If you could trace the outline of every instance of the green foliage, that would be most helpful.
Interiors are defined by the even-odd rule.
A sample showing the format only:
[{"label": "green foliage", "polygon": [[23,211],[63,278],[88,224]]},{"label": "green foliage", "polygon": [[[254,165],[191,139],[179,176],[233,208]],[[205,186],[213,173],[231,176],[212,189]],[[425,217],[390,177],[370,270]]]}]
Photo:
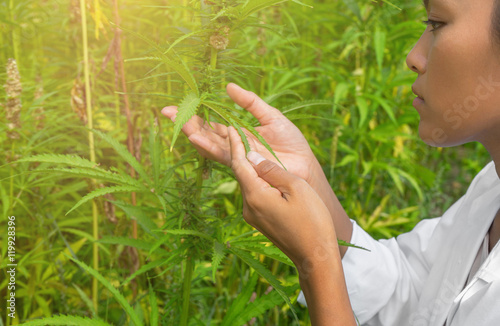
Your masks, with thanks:
[{"label": "green foliage", "polygon": [[111,326],[107,323],[99,320],[92,320],[84,317],[74,316],[69,316],[62,315],[56,316],[46,318],[39,320],[35,320],[20,324],[23,326],[43,326],[47,325],[54,326],[58,325],[71,326]]},{"label": "green foliage", "polygon": [[50,154],[42,154],[40,155],[36,155],[19,159],[18,162],[34,162],[45,163],[62,164],[74,167],[78,167],[94,169],[97,165],[95,163],[88,160],[75,155]]},{"label": "green foliage", "polygon": [[150,326],[158,326],[159,315],[157,299],[154,290],[150,284],[149,289],[149,302],[151,309],[150,322]]},{"label": "green foliage", "polygon": [[[149,185],[153,184],[151,180],[143,167],[124,145],[120,143],[115,139],[104,133],[97,130],[93,130],[97,135],[111,145],[111,146],[123,160],[129,164],[139,175],[143,181]],[[134,190],[129,190],[132,191]]]},{"label": "green foliage", "polygon": [[139,318],[139,317],[132,307],[119,291],[97,271],[91,267],[80,261],[71,257],[67,257],[70,259],[87,272],[94,277],[107,289],[111,292],[114,297],[122,307],[129,317],[135,326],[139,326],[143,325]]},{"label": "green foliage", "polygon": [[93,199],[94,198],[102,196],[108,194],[119,192],[141,192],[143,189],[135,187],[129,186],[115,186],[111,187],[108,187],[97,189],[86,195],[75,204],[66,214],[67,215],[74,210],[83,204]]},{"label": "green foliage", "polygon": [[225,255],[225,249],[224,245],[215,240],[214,243],[214,247],[212,257],[212,278],[215,283],[215,276],[218,268],[221,262]]},{"label": "green foliage", "polygon": [[179,134],[181,129],[188,120],[190,120],[193,115],[195,115],[199,105],[202,99],[195,93],[191,92],[186,95],[186,96],[180,104],[178,108],[178,115],[177,113],[174,129],[174,133],[170,150],[172,149]]},{"label": "green foliage", "polygon": [[268,294],[252,299],[252,295],[257,294],[254,292],[258,278],[258,273],[254,273],[244,287],[238,296],[233,302],[223,320],[221,326],[238,325],[244,325],[252,319],[262,314],[267,310],[279,304],[282,299],[277,291],[272,291]]},{"label": "green foliage", "polygon": [[[420,2],[347,0],[339,1],[307,1],[305,7],[296,1],[254,0],[199,1],[187,0],[161,1],[128,3],[119,5],[122,49],[131,116],[127,120],[116,52],[111,1],[88,1],[89,48],[96,163],[87,160],[90,148],[81,110],[86,105],[83,81],[81,22],[78,2],[11,0],[0,2],[0,22],[0,67],[4,67],[9,57],[17,57],[22,85],[19,139],[8,138],[5,112],[7,95],[0,86],[0,153],[0,196],[2,216],[16,215],[18,266],[16,295],[19,320],[29,325],[126,325],[130,324],[179,325],[183,317],[188,324],[234,325],[254,322],[259,325],[307,325],[307,311],[298,305],[288,306],[298,294],[298,275],[288,258],[243,221],[241,193],[228,167],[200,159],[180,131],[183,123],[197,113],[202,119],[235,126],[249,150],[244,128],[267,145],[256,131],[257,121],[225,95],[225,85],[231,81],[253,91],[280,110],[301,129],[347,213],[375,238],[392,237],[409,230],[422,218],[438,216],[461,195],[472,178],[490,159],[486,151],[474,143],[458,149],[431,149],[420,141],[417,134],[418,116],[411,106],[413,74],[405,67],[404,59],[424,28],[419,22],[425,14]],[[99,271],[69,262],[68,255],[87,265],[93,258],[92,243],[99,244]],[[169,105],[179,105],[178,121],[173,125],[160,115],[159,108]],[[99,232],[96,239],[92,233],[92,206],[89,199],[95,202],[99,218]],[[97,309],[93,309],[92,280],[100,279]],[[138,239],[132,239],[132,221],[138,224]],[[0,246],[0,261],[6,261],[6,246]],[[186,274],[185,263],[189,256],[193,274]],[[6,74],[0,69],[0,85],[5,84]],[[0,218],[0,230],[6,227],[6,218]],[[130,123],[134,140],[129,139],[127,127]],[[130,141],[135,153],[131,154],[125,145]],[[0,233],[2,244],[6,234]],[[275,289],[266,294],[270,285]]]},{"label": "green foliage", "polygon": [[286,293],[285,289],[271,272],[263,265],[259,261],[254,258],[248,253],[236,248],[232,248],[231,251],[233,253],[241,259],[247,264],[254,269],[256,273],[257,273],[268,281],[274,289],[282,298],[289,306],[297,322],[298,322],[298,318],[287,294]]}]

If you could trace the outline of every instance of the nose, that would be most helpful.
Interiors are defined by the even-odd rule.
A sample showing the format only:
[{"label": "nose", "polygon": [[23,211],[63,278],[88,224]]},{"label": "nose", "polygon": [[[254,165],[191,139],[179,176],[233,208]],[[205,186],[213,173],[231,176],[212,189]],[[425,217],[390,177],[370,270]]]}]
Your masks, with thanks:
[{"label": "nose", "polygon": [[425,73],[427,68],[427,60],[429,45],[431,34],[426,30],[421,36],[420,38],[408,55],[406,59],[406,63],[410,70],[414,71],[420,75]]}]

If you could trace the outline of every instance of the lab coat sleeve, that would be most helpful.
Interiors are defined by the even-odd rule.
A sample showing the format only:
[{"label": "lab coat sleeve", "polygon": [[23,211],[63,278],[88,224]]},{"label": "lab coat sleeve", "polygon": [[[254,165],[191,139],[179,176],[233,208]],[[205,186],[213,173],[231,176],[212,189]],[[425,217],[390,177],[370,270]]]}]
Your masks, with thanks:
[{"label": "lab coat sleeve", "polygon": [[441,218],[422,220],[412,231],[397,238],[376,241],[353,221],[353,234],[350,242],[370,250],[368,251],[352,248],[348,249],[342,261],[348,292],[353,310],[361,325],[403,325],[418,302],[419,291],[430,269],[429,262],[423,254],[436,226]]},{"label": "lab coat sleeve", "polygon": [[[397,320],[403,319],[411,309],[417,303],[418,291],[429,269],[425,261],[418,252],[434,229],[439,219],[422,220],[404,239],[375,240],[352,220],[353,228],[351,243],[369,250],[369,251],[353,248],[348,249],[342,260],[347,288],[352,308],[356,317],[361,325],[379,326],[404,325]],[[302,292],[298,296],[298,302],[307,305]],[[413,254],[407,250],[414,250]]]},{"label": "lab coat sleeve", "polygon": [[[375,240],[352,219],[353,233],[350,242],[358,246],[368,249],[369,251],[352,248],[348,249],[342,260],[346,283],[352,307],[355,315],[361,325],[374,326],[381,326],[404,325],[412,311],[416,309],[420,292],[432,266],[436,250],[431,247],[439,243],[443,232],[435,232],[444,217],[446,225],[450,222],[450,217],[454,215],[459,204],[460,200],[448,210],[442,218],[425,219],[418,223],[412,231],[387,240]],[[306,304],[302,291],[298,299],[299,303]]]}]

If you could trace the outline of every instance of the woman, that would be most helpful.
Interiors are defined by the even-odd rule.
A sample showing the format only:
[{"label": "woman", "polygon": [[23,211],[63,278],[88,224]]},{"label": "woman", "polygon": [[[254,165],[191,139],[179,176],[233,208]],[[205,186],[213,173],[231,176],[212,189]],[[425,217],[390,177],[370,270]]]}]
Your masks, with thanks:
[{"label": "woman", "polygon": [[[424,0],[428,16],[427,28],[407,58],[407,66],[418,74],[413,90],[417,97],[413,103],[420,116],[419,135],[427,144],[435,146],[452,146],[474,141],[481,142],[494,159],[476,177],[466,194],[439,218],[423,220],[410,232],[394,239],[375,241],[347,216],[328,183],[319,164],[299,130],[276,109],[269,106],[253,93],[244,90],[233,84],[228,84],[227,91],[232,100],[253,114],[262,125],[257,128],[289,171],[281,169],[267,150],[257,142],[252,143],[252,151],[245,157],[244,147],[234,128],[215,124],[214,130],[194,116],[182,129],[201,154],[232,168],[241,186],[244,199],[243,215],[246,221],[259,230],[280,248],[296,265],[302,290],[314,325],[355,325],[354,313],[362,325],[500,325],[500,248],[497,244],[500,234],[500,74],[500,0]],[[370,252],[336,246],[337,238],[368,248]],[[175,119],[176,107],[165,107],[162,112],[171,119]]]}]

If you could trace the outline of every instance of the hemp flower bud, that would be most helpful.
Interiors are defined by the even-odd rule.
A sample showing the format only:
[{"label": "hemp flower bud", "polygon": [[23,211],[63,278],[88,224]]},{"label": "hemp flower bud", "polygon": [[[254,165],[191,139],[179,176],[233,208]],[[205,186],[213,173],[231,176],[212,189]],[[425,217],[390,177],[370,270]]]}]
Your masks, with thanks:
[{"label": "hemp flower bud", "polygon": [[21,126],[20,118],[21,108],[22,108],[21,99],[22,88],[19,71],[17,65],[16,60],[9,58],[7,65],[7,80],[4,86],[6,91],[7,98],[7,102],[5,108],[7,124],[8,129],[7,132],[7,137],[11,139],[19,139],[20,137],[17,131]]},{"label": "hemp flower bud", "polygon": [[229,44],[229,40],[225,37],[217,34],[215,34],[210,37],[210,45],[214,48],[218,50],[222,50],[226,49],[227,45]]}]

